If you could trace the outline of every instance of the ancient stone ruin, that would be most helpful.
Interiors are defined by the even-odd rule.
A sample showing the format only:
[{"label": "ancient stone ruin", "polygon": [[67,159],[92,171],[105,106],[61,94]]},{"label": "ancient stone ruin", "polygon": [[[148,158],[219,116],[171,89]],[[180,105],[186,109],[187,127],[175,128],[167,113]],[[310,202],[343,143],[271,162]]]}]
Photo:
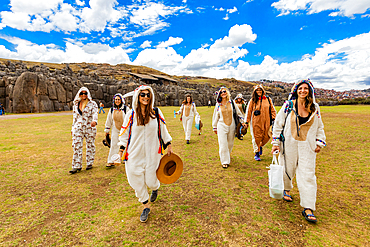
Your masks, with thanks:
[{"label": "ancient stone ruin", "polygon": [[[141,84],[151,85],[155,91],[156,103],[157,106],[179,106],[187,93],[191,94],[195,103],[199,106],[204,106],[208,104],[208,100],[215,104],[214,92],[218,90],[218,87],[212,86],[208,83],[190,83],[182,79],[177,79],[164,75],[159,75],[151,73],[134,73],[128,67],[114,72],[119,75],[122,79],[112,76],[112,68],[106,65],[102,66],[100,72],[87,73],[82,67],[77,73],[71,69],[69,64],[65,64],[64,68],[60,69],[50,68],[44,65],[27,66],[24,62],[15,62],[7,61],[0,64],[0,102],[4,105],[6,112],[15,113],[21,113],[63,111],[67,111],[72,109],[72,102],[80,87],[84,86],[90,89],[93,99],[97,102],[101,101],[106,107],[111,107],[114,94],[119,93],[124,94],[133,90]],[[252,90],[252,86],[238,85],[237,83],[231,87],[231,92],[233,99],[238,93],[242,93],[245,99],[249,101]],[[270,95],[274,101],[275,105],[281,105],[286,98],[287,92],[280,89],[268,89]],[[84,64],[92,69],[97,69],[94,65]],[[126,103],[130,103],[131,98],[128,98]]]}]

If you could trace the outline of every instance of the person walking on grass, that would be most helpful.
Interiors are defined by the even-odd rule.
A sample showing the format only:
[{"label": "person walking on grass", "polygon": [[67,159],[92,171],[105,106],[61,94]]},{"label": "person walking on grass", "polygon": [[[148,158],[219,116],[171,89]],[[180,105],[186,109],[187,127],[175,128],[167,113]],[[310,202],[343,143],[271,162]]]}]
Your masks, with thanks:
[{"label": "person walking on grass", "polygon": [[218,135],[218,139],[220,160],[223,168],[226,169],[230,164],[230,155],[233,147],[235,135],[236,127],[235,118],[239,118],[240,121],[245,128],[246,126],[243,121],[243,116],[238,107],[235,106],[232,100],[230,100],[230,94],[229,90],[225,87],[221,87],[219,91],[218,90],[217,101],[213,114],[212,125],[214,133]]},{"label": "person walking on grass", "polygon": [[72,133],[72,143],[73,151],[72,168],[69,172],[73,174],[82,169],[82,163],[83,141],[84,137],[86,140],[86,159],[87,163],[86,170],[92,169],[95,155],[95,139],[97,131],[96,126],[98,122],[98,107],[95,101],[92,100],[91,95],[89,91],[86,87],[82,87],[77,93],[73,102],[73,121],[71,135]]},{"label": "person walking on grass", "polygon": [[191,95],[187,94],[184,101],[183,101],[180,109],[176,114],[180,115],[180,121],[182,121],[185,134],[185,139],[187,144],[190,144],[190,140],[192,127],[194,116],[198,116],[199,114],[196,109],[196,106],[192,99]]},{"label": "person walking on grass", "polygon": [[100,106],[99,111],[99,115],[101,112],[102,110],[104,115],[105,113],[105,112],[103,108],[104,108],[104,104],[101,102],[99,102],[99,108]]},{"label": "person walking on grass", "polygon": [[241,93],[239,94],[235,97],[234,102],[241,112],[243,114],[245,114],[247,106],[244,99],[242,94]]},{"label": "person walking on grass", "polygon": [[0,103],[0,115],[5,115],[5,112],[4,107],[2,103]]},{"label": "person walking on grass", "polygon": [[111,141],[109,153],[106,167],[110,168],[115,166],[114,163],[115,161],[111,159],[113,155],[118,153],[119,149],[118,143],[119,139],[119,135],[125,116],[129,109],[128,108],[125,104],[125,102],[123,96],[119,93],[118,93],[114,95],[113,100],[113,105],[109,111],[107,117],[105,125],[105,136],[109,135],[110,130],[111,132]]},{"label": "person walking on grass", "polygon": [[[144,208],[140,217],[140,222],[146,222],[150,213],[149,202],[153,202],[156,200],[160,183],[156,175],[156,171],[159,165],[162,153],[166,146],[168,147],[168,155],[172,154],[172,148],[171,143],[172,139],[167,130],[163,114],[158,108],[154,108],[154,104],[155,100],[153,90],[150,86],[146,86],[140,85],[132,94],[132,109],[126,115],[119,138],[119,143],[120,149],[119,154],[126,162],[125,167],[129,184],[133,188],[138,199],[143,205]],[[149,197],[147,186],[152,190],[151,196]]]},{"label": "person walking on grass", "polygon": [[271,98],[267,97],[264,89],[262,85],[256,85],[253,90],[252,97],[249,102],[246,110],[245,117],[245,121],[247,125],[250,125],[250,131],[252,139],[253,150],[255,155],[254,158],[257,161],[261,161],[262,149],[265,144],[270,140],[271,134],[270,127],[271,127],[276,116],[276,111],[272,102]]},{"label": "person walking on grass", "polygon": [[283,199],[288,202],[293,202],[290,192],[293,187],[292,180],[295,175],[300,196],[300,205],[304,208],[302,214],[307,221],[316,223],[317,219],[313,213],[316,209],[316,200],[317,186],[315,173],[316,161],[316,156],[325,145],[326,138],[325,134],[319,106],[315,101],[314,87],[309,79],[300,81],[294,85],[288,99],[283,106],[277,115],[273,129],[272,153],[279,150],[279,161],[280,165],[284,166],[284,194]]}]

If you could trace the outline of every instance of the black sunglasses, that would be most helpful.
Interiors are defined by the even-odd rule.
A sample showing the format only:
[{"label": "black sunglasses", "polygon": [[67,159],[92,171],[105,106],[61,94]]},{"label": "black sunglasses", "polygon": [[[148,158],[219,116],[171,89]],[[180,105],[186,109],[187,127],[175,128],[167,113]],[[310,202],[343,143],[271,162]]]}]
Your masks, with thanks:
[{"label": "black sunglasses", "polygon": [[146,95],[149,99],[150,97],[150,93],[140,93],[140,97],[145,97]]},{"label": "black sunglasses", "polygon": [[80,95],[87,95],[89,93],[85,92],[81,92]]},{"label": "black sunglasses", "polygon": [[226,89],[225,91],[224,89],[222,92],[221,90],[221,95],[223,93],[227,93]]}]

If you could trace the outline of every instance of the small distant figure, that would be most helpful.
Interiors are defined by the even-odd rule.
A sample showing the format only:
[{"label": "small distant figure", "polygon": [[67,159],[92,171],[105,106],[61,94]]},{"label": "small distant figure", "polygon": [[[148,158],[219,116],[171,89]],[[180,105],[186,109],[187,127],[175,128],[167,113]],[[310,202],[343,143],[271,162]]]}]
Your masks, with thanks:
[{"label": "small distant figure", "polygon": [[105,112],[103,108],[104,108],[104,104],[101,102],[99,102],[99,108],[100,106],[99,113],[100,114],[102,110],[104,115],[105,113]]},{"label": "small distant figure", "polygon": [[2,103],[0,103],[0,115],[5,115],[5,111],[4,107]]},{"label": "small distant figure", "polygon": [[0,103],[0,115],[5,115],[5,112],[4,107],[2,103]]},{"label": "small distant figure", "polygon": [[209,100],[208,103],[208,108],[211,108],[211,100]]}]

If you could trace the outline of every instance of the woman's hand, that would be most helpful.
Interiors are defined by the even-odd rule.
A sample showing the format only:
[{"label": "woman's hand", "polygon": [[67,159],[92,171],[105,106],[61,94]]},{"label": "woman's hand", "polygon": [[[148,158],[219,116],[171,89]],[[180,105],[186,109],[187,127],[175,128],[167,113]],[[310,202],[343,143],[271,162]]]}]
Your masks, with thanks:
[{"label": "woman's hand", "polygon": [[247,128],[248,126],[248,124],[244,123],[242,123],[243,128]]},{"label": "woman's hand", "polygon": [[94,127],[98,124],[94,121],[91,122],[91,127]]},{"label": "woman's hand", "polygon": [[172,144],[170,144],[169,146],[168,144],[167,151],[167,155],[169,156],[173,153],[172,148]]},{"label": "woman's hand", "polygon": [[272,146],[272,151],[271,152],[272,154],[276,151],[280,152],[280,150],[279,146]]},{"label": "woman's hand", "polygon": [[106,136],[110,133],[105,132],[105,136]]},{"label": "woman's hand", "polygon": [[214,132],[217,136],[217,130],[214,130]]},{"label": "woman's hand", "polygon": [[319,153],[321,151],[321,147],[319,146],[317,146],[315,150],[316,153]]}]

